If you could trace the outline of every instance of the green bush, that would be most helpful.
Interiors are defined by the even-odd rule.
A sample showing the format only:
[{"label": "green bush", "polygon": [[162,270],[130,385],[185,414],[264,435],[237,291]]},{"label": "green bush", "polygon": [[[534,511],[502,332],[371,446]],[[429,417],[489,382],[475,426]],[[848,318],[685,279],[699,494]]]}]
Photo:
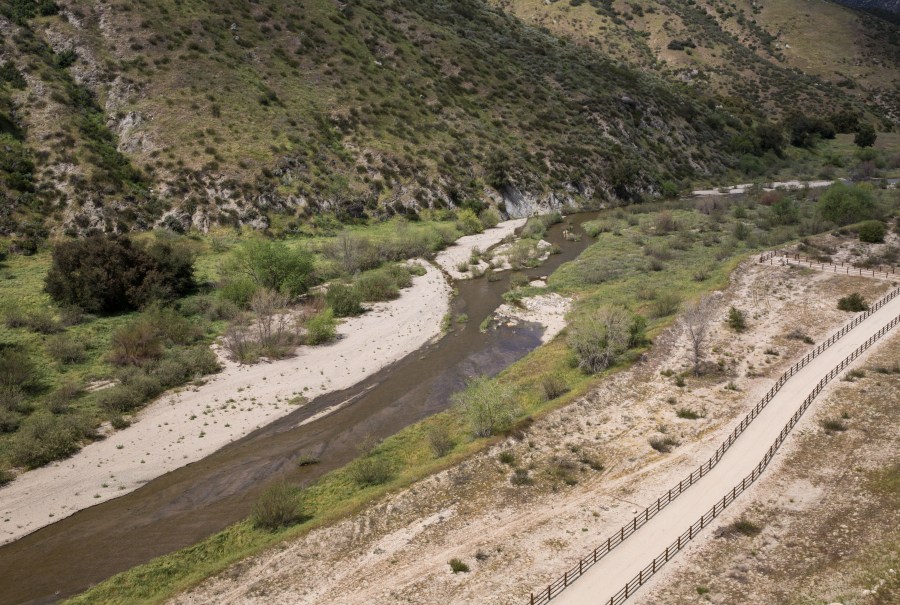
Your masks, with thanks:
[{"label": "green bush", "polygon": [[396,278],[387,271],[379,269],[362,274],[355,280],[354,288],[361,300],[368,302],[373,302],[391,300],[398,298],[400,294]]},{"label": "green bush", "polygon": [[745,331],[747,326],[745,314],[740,310],[732,306],[729,310],[727,322],[731,329],[739,333]]},{"label": "green bush", "polygon": [[223,269],[234,279],[240,278],[249,280],[258,287],[278,291],[290,297],[295,297],[306,292],[313,281],[313,255],[304,249],[293,249],[284,243],[259,239],[254,239],[244,243],[235,250]]},{"label": "green bush", "polygon": [[818,203],[819,210],[823,218],[838,225],[844,225],[872,218],[876,210],[875,201],[871,192],[861,186],[848,185],[839,182],[831,185],[821,197]]},{"label": "green bush", "polygon": [[626,310],[618,308],[610,308],[594,314],[577,317],[570,326],[567,342],[575,354],[580,368],[589,373],[596,373],[605,369],[617,361],[628,349],[632,344],[635,320]]},{"label": "green bush", "polygon": [[241,309],[247,309],[251,300],[254,295],[260,288],[255,282],[248,278],[239,276],[227,280],[219,287],[219,296]]},{"label": "green bush", "polygon": [[0,433],[13,433],[19,428],[21,421],[20,415],[3,407],[0,407]]},{"label": "green bush", "polygon": [[868,310],[868,304],[860,293],[854,292],[847,296],[840,298],[837,305],[839,310],[853,312],[860,312]]},{"label": "green bush", "polygon": [[80,340],[76,339],[69,335],[58,335],[47,339],[45,345],[45,349],[50,357],[62,364],[75,364],[83,362],[87,359],[87,352],[84,343]]},{"label": "green bush", "polygon": [[473,210],[468,208],[465,208],[457,211],[456,227],[465,235],[471,235],[481,233],[484,229],[483,225]]},{"label": "green bush", "polygon": [[155,242],[146,246],[134,243],[128,238],[112,235],[97,235],[81,240],[63,242],[55,245],[52,254],[52,263],[45,282],[46,292],[60,304],[73,305],[92,313],[112,313],[141,307],[153,301],[169,300],[188,293],[196,287],[193,275],[193,257],[187,249],[165,242]]},{"label": "green bush", "polygon": [[470,570],[469,566],[458,558],[454,558],[449,561],[450,568],[454,574],[458,573],[462,573],[469,572]]},{"label": "green bush", "polygon": [[25,352],[12,348],[0,348],[0,388],[11,388],[29,390],[36,388],[38,383],[38,374],[33,362]]},{"label": "green bush", "polygon": [[860,241],[870,243],[883,243],[887,232],[887,228],[884,222],[878,221],[867,221],[859,225],[858,229],[857,229]]},{"label": "green bush", "polygon": [[496,227],[500,221],[500,215],[494,208],[486,208],[480,212],[479,219],[484,229],[488,229]]},{"label": "green bush", "polygon": [[306,328],[307,329],[305,341],[307,345],[316,345],[330,342],[336,338],[336,324],[332,310],[329,308],[320,312],[307,321]]},{"label": "green bush", "polygon": [[282,483],[277,483],[266,488],[261,495],[254,506],[251,516],[251,522],[255,528],[273,531],[304,521],[308,516],[304,514],[300,503],[299,490]]},{"label": "green bush", "polygon": [[50,462],[68,457],[79,450],[83,441],[94,437],[94,430],[86,420],[76,416],[54,416],[47,414],[38,414],[28,419],[22,426],[10,445],[9,457],[13,464],[30,468],[36,468]]},{"label": "green bush", "polygon": [[364,310],[361,304],[361,297],[359,292],[356,288],[338,283],[329,286],[325,297],[326,302],[333,312],[334,316],[339,317],[343,317],[356,316],[362,314]]},{"label": "green bush", "polygon": [[465,390],[455,393],[452,397],[453,403],[464,411],[469,420],[473,434],[477,437],[487,437],[509,429],[521,412],[511,387],[503,384],[486,376],[479,376],[469,380]]},{"label": "green bush", "polygon": [[351,464],[349,471],[351,479],[358,485],[362,487],[374,486],[383,484],[389,481],[393,475],[393,470],[389,461],[384,457],[376,453],[370,453],[367,455],[358,459]]}]

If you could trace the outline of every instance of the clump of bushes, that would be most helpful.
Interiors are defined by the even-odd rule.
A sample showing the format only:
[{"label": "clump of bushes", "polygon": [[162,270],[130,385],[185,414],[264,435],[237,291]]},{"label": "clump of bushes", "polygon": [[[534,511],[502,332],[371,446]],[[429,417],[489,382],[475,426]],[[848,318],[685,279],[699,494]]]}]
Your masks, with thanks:
[{"label": "clump of bushes", "polygon": [[95,431],[87,420],[77,416],[56,416],[48,414],[38,414],[27,419],[10,445],[9,458],[14,465],[30,468],[36,468],[52,461],[68,457],[78,451],[84,441],[95,437]]},{"label": "clump of bushes", "polygon": [[258,289],[266,289],[278,292],[292,299],[306,292],[313,281],[313,255],[305,249],[294,249],[282,242],[255,239],[246,242],[237,248],[223,268],[227,276],[222,292],[231,301],[245,309]]},{"label": "clump of bushes", "polygon": [[671,436],[657,436],[649,439],[650,446],[655,450],[661,453],[669,453],[681,443],[678,440]]},{"label": "clump of bushes", "polygon": [[839,299],[837,306],[839,310],[851,312],[862,312],[868,310],[868,304],[862,295],[857,292],[852,293]]},{"label": "clump of bushes", "polygon": [[449,562],[453,574],[460,573],[465,573],[470,571],[469,566],[458,558],[452,558]]},{"label": "clump of bushes", "polygon": [[306,323],[305,343],[309,345],[318,345],[333,341],[336,337],[336,323],[332,309],[326,308],[309,319]]},{"label": "clump of bushes", "polygon": [[112,313],[140,308],[152,302],[170,300],[191,292],[195,287],[193,272],[193,256],[187,248],[163,241],[155,241],[146,245],[137,243],[128,238],[114,235],[95,235],[82,240],[62,242],[53,247],[52,263],[45,282],[45,290],[57,303],[76,306],[91,313]]}]

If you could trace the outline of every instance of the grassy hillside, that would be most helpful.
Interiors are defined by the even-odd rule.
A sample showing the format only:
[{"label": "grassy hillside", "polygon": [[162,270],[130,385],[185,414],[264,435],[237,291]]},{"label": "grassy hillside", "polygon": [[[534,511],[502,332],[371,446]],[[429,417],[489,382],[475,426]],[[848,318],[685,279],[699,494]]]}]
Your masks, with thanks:
[{"label": "grassy hillside", "polygon": [[88,1],[31,2],[22,0],[0,20],[3,66],[17,82],[2,89],[32,164],[36,203],[27,203],[26,189],[4,188],[16,209],[3,230],[20,232],[23,224],[54,213],[51,225],[63,224],[73,233],[93,226],[122,231],[160,221],[175,229],[216,221],[267,226],[273,214],[297,215],[297,223],[325,211],[343,220],[494,197],[525,212],[539,202],[627,200],[658,191],[662,182],[718,172],[732,160],[721,148],[733,132],[744,127],[743,116],[718,110],[704,91],[674,86],[598,52],[521,23],[513,16],[477,0],[444,3],[312,0],[250,3],[233,0]]},{"label": "grassy hillside", "polygon": [[491,0],[495,4],[529,22],[601,49],[622,60],[636,63],[671,79],[685,81],[691,86],[721,93],[733,103],[761,105],[777,116],[798,108],[810,111],[832,111],[846,104],[859,108],[870,104],[882,118],[900,117],[899,75],[895,66],[900,62],[900,27],[887,21],[825,1],[775,0],[759,4],[750,0],[697,0],[663,3],[653,0]]}]

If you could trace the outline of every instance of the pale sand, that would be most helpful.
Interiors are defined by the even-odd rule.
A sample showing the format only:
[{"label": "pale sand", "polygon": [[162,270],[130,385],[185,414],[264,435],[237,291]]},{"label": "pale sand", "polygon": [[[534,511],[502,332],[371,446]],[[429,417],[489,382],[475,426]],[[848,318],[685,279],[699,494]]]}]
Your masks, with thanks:
[{"label": "pale sand", "polygon": [[[772,191],[779,188],[791,190],[800,189],[804,187],[815,188],[820,188],[827,187],[837,182],[829,180],[808,181],[792,180],[791,181],[763,183],[763,191]],[[692,191],[692,195],[701,197],[723,195],[735,195],[742,194],[753,188],[754,184],[750,183],[746,183],[714,189],[700,190]]]},{"label": "pale sand", "polygon": [[289,401],[299,394],[309,398],[349,387],[412,352],[439,335],[442,317],[449,311],[450,288],[440,270],[426,264],[427,274],[414,279],[398,300],[374,305],[370,312],[339,325],[340,340],[327,346],[299,348],[295,357],[252,366],[241,366],[226,360],[223,372],[209,378],[206,384],[166,394],[139,413],[133,425],[87,447],[69,459],[28,472],[0,490],[0,544],[10,542],[83,509],[133,491],[150,480],[195,461],[296,409]]},{"label": "pale sand", "polygon": [[541,340],[545,344],[549,342],[567,326],[566,315],[571,308],[572,300],[555,293],[548,293],[526,298],[521,301],[522,307],[505,304],[501,305],[495,313],[495,317],[499,320],[513,323],[517,321],[527,321],[541,324],[544,328]]},{"label": "pale sand", "polygon": [[[438,265],[453,279],[467,279],[472,277],[472,272],[470,271],[464,273],[457,270],[458,264],[469,261],[473,249],[477,248],[481,251],[485,251],[492,246],[501,242],[506,237],[514,234],[515,230],[526,224],[527,218],[510,220],[499,223],[496,227],[486,230],[482,233],[460,238],[455,244],[440,252],[435,259]],[[486,263],[481,262],[480,267],[487,268]]]}]

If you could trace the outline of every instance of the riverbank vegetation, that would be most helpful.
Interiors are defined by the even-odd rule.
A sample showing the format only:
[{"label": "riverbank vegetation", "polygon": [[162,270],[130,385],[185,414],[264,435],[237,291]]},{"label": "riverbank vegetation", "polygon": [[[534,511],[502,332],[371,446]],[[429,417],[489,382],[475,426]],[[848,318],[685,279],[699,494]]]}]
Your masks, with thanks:
[{"label": "riverbank vegetation", "polygon": [[396,298],[424,269],[406,259],[431,256],[463,235],[497,224],[495,212],[483,210],[479,216],[464,210],[424,212],[417,222],[401,217],[369,225],[329,225],[316,234],[279,240],[237,230],[218,230],[204,236],[161,231],[128,237],[97,234],[81,240],[61,240],[30,255],[2,255],[0,263],[0,470],[4,477],[72,455],[88,442],[128,425],[133,413],[168,389],[202,381],[221,367],[210,345],[220,337],[226,355],[242,364],[291,355],[298,345],[320,345],[336,338],[336,318],[364,313],[366,304]]},{"label": "riverbank vegetation", "polygon": [[[537,288],[518,281],[517,297],[554,291],[575,299],[572,318],[612,313],[628,318],[629,343],[617,341],[609,368],[580,364],[578,346],[569,346],[575,329],[536,350],[495,377],[475,379],[468,389],[458,394],[451,408],[409,427],[364,451],[364,470],[374,468],[380,472],[363,474],[357,461],[328,474],[296,494],[294,503],[310,517],[298,524],[275,531],[255,528],[251,520],[238,523],[197,545],[160,558],[112,578],[71,601],[77,603],[120,601],[157,601],[227,567],[231,563],[265,547],[334,521],[391,492],[458,462],[510,434],[525,439],[532,419],[583,396],[596,382],[633,362],[661,331],[673,322],[679,309],[707,293],[725,287],[734,268],[748,256],[764,248],[781,245],[834,227],[822,218],[818,191],[779,192],[779,203],[789,206],[789,213],[761,191],[744,197],[686,200],[605,210],[583,227],[596,239],[575,261],[565,264],[550,277],[546,287]],[[868,188],[879,216],[886,219],[898,212],[896,197]]]}]

